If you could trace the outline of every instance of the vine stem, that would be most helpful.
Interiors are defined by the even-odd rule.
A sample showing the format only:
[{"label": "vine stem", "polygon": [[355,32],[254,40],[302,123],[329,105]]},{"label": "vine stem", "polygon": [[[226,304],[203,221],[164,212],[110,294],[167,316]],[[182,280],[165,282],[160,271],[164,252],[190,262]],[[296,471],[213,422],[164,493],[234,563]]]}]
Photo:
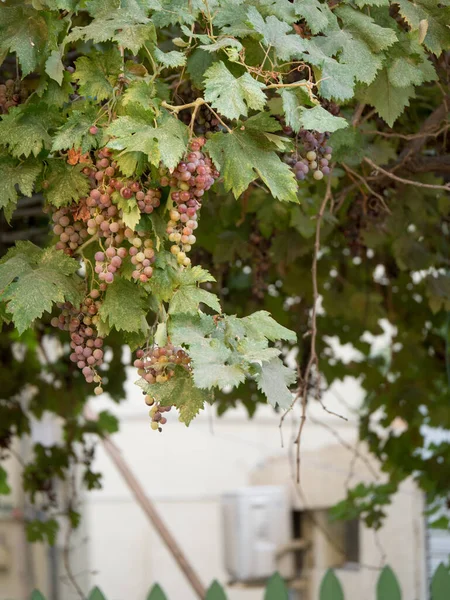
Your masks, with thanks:
[{"label": "vine stem", "polygon": [[311,327],[310,331],[311,335],[310,355],[305,370],[301,387],[301,395],[299,392],[297,397],[301,397],[301,413],[299,429],[296,438],[294,442],[297,446],[296,453],[296,479],[298,484],[300,481],[300,467],[301,463],[300,450],[301,441],[303,430],[306,420],[306,413],[308,398],[308,385],[309,379],[313,366],[319,367],[319,361],[316,348],[317,330],[317,308],[319,296],[317,277],[317,267],[318,257],[320,250],[320,232],[324,214],[328,203],[331,198],[331,177],[329,177],[327,183],[326,191],[317,216],[312,268],[313,301],[311,319]]},{"label": "vine stem", "polygon": [[424,183],[403,178],[395,175],[379,166],[366,156],[363,160],[367,163],[374,169],[384,174],[388,177],[394,180],[407,185],[412,185],[418,187],[432,189],[439,189],[443,190],[450,191],[450,184],[441,185],[429,184]]},{"label": "vine stem", "polygon": [[171,105],[164,101],[161,104],[162,107],[167,109],[176,114],[183,110],[187,109],[194,108],[194,113],[196,113],[201,105],[205,105],[214,115],[223,126],[227,129],[228,133],[232,133],[232,131],[221,118],[203,98],[198,98],[192,102],[186,104],[175,106],[176,105]]},{"label": "vine stem", "polygon": [[75,254],[82,254],[83,250],[89,245],[98,239],[98,233],[95,233],[91,238],[82,244],[75,252]]}]

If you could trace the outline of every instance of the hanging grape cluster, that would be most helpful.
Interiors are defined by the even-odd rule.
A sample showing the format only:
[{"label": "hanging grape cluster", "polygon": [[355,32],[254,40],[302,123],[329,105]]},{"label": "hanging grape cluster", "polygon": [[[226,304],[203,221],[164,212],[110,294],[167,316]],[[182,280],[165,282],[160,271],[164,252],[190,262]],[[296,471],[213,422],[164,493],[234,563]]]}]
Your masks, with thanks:
[{"label": "hanging grape cluster", "polygon": [[[136,359],[133,364],[138,370],[138,374],[150,385],[157,383],[164,383],[176,375],[175,370],[175,366],[180,366],[187,370],[190,370],[190,360],[188,354],[180,347],[176,347],[168,342],[165,346],[161,347],[155,345],[146,349],[141,349],[136,352]],[[162,413],[170,410],[170,407],[162,407],[150,394],[145,397],[146,405],[151,406],[150,415],[152,418],[151,425],[152,429],[161,431],[161,425],[165,424],[166,418],[162,416]]]},{"label": "hanging grape cluster", "polygon": [[178,265],[189,266],[191,261],[187,254],[191,249],[196,240],[194,233],[198,226],[198,213],[201,207],[202,197],[210,188],[219,175],[210,158],[200,150],[206,142],[205,138],[196,138],[190,142],[190,150],[183,161],[179,163],[172,174],[168,175],[165,170],[161,171],[160,185],[164,187],[169,185],[171,189],[170,197],[175,207],[170,210],[170,219],[167,224],[166,230],[170,240],[173,244],[170,249],[177,259]]},{"label": "hanging grape cluster", "polygon": [[[147,237],[144,231],[135,232],[124,223],[120,206],[120,200],[135,200],[142,213],[149,214],[160,205],[161,192],[155,189],[145,190],[140,182],[120,177],[116,162],[112,158],[110,149],[103,148],[96,152],[92,161],[89,155],[69,153],[68,160],[69,164],[84,163],[83,173],[88,177],[91,189],[88,196],[70,206],[57,209],[53,215],[53,233],[59,237],[56,247],[72,256],[89,236],[97,236],[106,247],[95,254],[95,271],[100,282],[108,284],[114,282],[114,275],[121,267],[125,258],[129,255],[135,268],[132,273],[132,278],[145,284],[154,273],[151,266],[155,259],[152,240]],[[97,130],[94,126],[91,133],[95,134]],[[130,245],[129,249],[124,245],[125,241]]]},{"label": "hanging grape cluster", "polygon": [[94,382],[98,384],[94,391],[97,395],[103,392],[101,385],[101,378],[96,369],[103,363],[103,339],[98,334],[96,327],[98,320],[97,313],[102,304],[99,299],[100,293],[97,289],[93,289],[78,308],[68,302],[57,305],[61,311],[58,317],[51,318],[51,325],[62,330],[69,331],[71,340],[70,346],[73,351],[70,355],[70,360],[77,364],[88,383]]},{"label": "hanging grape cluster", "polygon": [[[195,120],[193,124],[193,130],[196,135],[209,137],[209,134],[222,130],[223,126],[217,118],[206,105],[201,105],[198,109]],[[177,90],[177,96],[180,104],[185,104],[193,102],[198,98],[202,97],[202,92],[193,87],[191,82],[189,80],[185,80],[178,83]],[[181,111],[180,116],[181,120],[189,127],[191,123],[191,114],[187,111]]]},{"label": "hanging grape cluster", "polygon": [[320,181],[326,175],[330,174],[330,162],[332,158],[332,148],[328,145],[329,133],[322,133],[301,129],[296,137],[297,149],[295,153],[285,157],[285,161],[290,165],[299,181],[304,180],[310,172],[316,181]]},{"label": "hanging grape cluster", "polygon": [[22,86],[20,81],[16,82],[11,79],[7,79],[4,84],[0,84],[0,114],[6,114],[11,107],[19,106],[28,96],[26,88]]}]

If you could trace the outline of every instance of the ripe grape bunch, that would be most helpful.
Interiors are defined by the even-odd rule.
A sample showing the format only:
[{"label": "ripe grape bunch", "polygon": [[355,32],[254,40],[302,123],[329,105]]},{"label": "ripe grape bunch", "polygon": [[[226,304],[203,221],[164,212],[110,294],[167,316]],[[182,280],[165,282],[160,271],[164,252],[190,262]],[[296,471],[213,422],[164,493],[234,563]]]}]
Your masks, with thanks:
[{"label": "ripe grape bunch", "polygon": [[[180,347],[174,347],[170,342],[164,346],[160,347],[155,345],[146,349],[141,349],[136,352],[136,359],[134,365],[138,370],[138,374],[150,385],[164,383],[176,375],[175,369],[177,365],[187,370],[190,370],[190,360],[188,354]],[[151,394],[146,394],[145,399],[146,404],[151,407],[149,414],[152,418],[151,425],[152,429],[162,431],[161,426],[166,423],[166,418],[161,414],[170,411],[171,406],[163,406],[152,397]]]},{"label": "ripe grape bunch", "polygon": [[194,233],[198,226],[198,213],[201,207],[202,197],[220,175],[211,160],[201,149],[206,142],[205,138],[195,138],[190,143],[190,150],[183,161],[179,163],[172,174],[168,175],[165,170],[161,170],[160,186],[171,186],[170,197],[175,206],[170,211],[170,219],[167,224],[166,231],[170,240],[173,244],[170,249],[172,254],[176,256],[178,264],[189,267],[191,261],[187,254],[191,249],[196,240]]},{"label": "ripe grape bunch", "polygon": [[[135,232],[123,222],[123,203],[135,201],[141,213],[149,214],[160,205],[161,191],[154,189],[145,190],[140,182],[122,178],[118,170],[117,163],[113,160],[111,150],[105,147],[96,152],[93,159],[88,155],[69,154],[69,164],[84,163],[83,173],[89,178],[90,188],[89,195],[68,207],[63,207],[55,211],[52,218],[54,222],[53,232],[60,237],[55,247],[72,256],[90,235],[98,237],[101,249],[95,255],[95,272],[101,282],[100,289],[104,291],[105,285],[114,282],[114,275],[121,267],[125,258],[129,255],[135,268],[132,273],[133,279],[142,283],[147,283],[153,273],[152,265],[155,260],[152,240],[147,238],[144,231]],[[130,248],[124,245],[128,241]]]},{"label": "ripe grape bunch", "polygon": [[101,385],[102,379],[96,369],[103,363],[103,339],[97,334],[96,325],[98,318],[97,314],[101,305],[99,289],[92,289],[90,293],[84,300],[81,306],[77,308],[68,302],[58,305],[61,311],[59,317],[52,318],[51,325],[62,330],[69,331],[71,340],[70,345],[73,351],[70,355],[70,360],[75,363],[82,372],[87,383],[98,383],[94,390],[97,395],[103,392]]},{"label": "ripe grape bunch", "polygon": [[298,151],[286,158],[286,162],[291,166],[295,174],[296,178],[300,181],[305,179],[307,174],[311,172],[313,177],[316,181],[320,181],[326,175],[330,174],[330,162],[332,158],[332,148],[328,145],[329,133],[322,133],[301,129],[297,135],[296,139],[300,148],[300,152]]}]

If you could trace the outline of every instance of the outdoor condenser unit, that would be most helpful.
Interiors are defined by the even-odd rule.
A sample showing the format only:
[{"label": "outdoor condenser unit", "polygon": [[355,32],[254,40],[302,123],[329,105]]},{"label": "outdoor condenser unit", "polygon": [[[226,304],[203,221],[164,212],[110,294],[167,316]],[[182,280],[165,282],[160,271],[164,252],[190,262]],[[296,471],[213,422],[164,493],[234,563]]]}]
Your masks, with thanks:
[{"label": "outdoor condenser unit", "polygon": [[292,556],[288,554],[283,556],[282,560],[277,560],[277,552],[291,540],[290,522],[290,507],[287,492],[282,486],[255,486],[240,489],[223,495],[222,502],[225,567],[232,581],[247,582],[253,582],[270,577],[276,570],[285,577],[292,577]]}]

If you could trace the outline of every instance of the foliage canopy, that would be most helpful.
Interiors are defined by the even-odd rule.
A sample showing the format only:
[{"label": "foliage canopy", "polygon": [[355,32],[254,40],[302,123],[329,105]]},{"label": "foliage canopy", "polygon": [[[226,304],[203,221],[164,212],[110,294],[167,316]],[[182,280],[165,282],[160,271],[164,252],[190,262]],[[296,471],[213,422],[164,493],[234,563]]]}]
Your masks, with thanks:
[{"label": "foliage canopy", "polygon": [[[412,475],[434,503],[446,498],[450,473],[450,442],[430,443],[425,428],[449,427],[450,342],[449,193],[450,154],[448,136],[450,0],[341,0],[191,0],[5,0],[0,8],[0,201],[4,222],[0,268],[1,373],[0,448],[6,457],[13,436],[30,432],[30,418],[51,411],[63,419],[64,441],[49,448],[38,445],[24,473],[24,487],[33,495],[45,493],[50,509],[55,502],[52,478],[64,479],[78,461],[85,461],[84,483],[90,488],[99,486],[100,475],[91,470],[93,451],[89,435],[115,431],[117,423],[105,412],[95,424],[82,416],[91,381],[120,401],[124,374],[120,348],[125,343],[161,369],[140,367],[140,385],[159,407],[175,404],[187,425],[207,402],[215,402],[220,413],[241,401],[252,415],[259,401],[268,401],[280,410],[306,411],[334,381],[353,375],[367,392],[360,416],[360,436],[381,462],[389,484],[356,487],[335,511],[338,515],[362,514],[370,525],[380,526],[386,501],[404,478]],[[371,353],[370,335],[379,335],[386,321],[395,327],[390,347],[383,356]],[[331,350],[333,338],[358,350],[358,358],[347,364]],[[75,359],[65,359],[69,336],[52,328],[60,315],[71,332]],[[57,362],[43,354],[49,339],[58,339],[65,353]],[[47,528],[30,523],[29,536],[55,538],[54,520]],[[297,349],[298,375],[283,360],[293,347]],[[24,380],[35,387],[26,405],[23,400]],[[168,348],[168,365],[161,367],[159,348]],[[152,407],[154,429],[166,419]],[[0,493],[10,489],[0,467]],[[188,183],[190,163],[196,171],[196,185]],[[66,509],[75,526],[78,519],[74,505]],[[53,234],[47,235],[48,214],[53,218]],[[191,224],[201,207],[200,228]],[[111,356],[102,366],[99,355]],[[403,432],[392,426],[402,420]]]}]

